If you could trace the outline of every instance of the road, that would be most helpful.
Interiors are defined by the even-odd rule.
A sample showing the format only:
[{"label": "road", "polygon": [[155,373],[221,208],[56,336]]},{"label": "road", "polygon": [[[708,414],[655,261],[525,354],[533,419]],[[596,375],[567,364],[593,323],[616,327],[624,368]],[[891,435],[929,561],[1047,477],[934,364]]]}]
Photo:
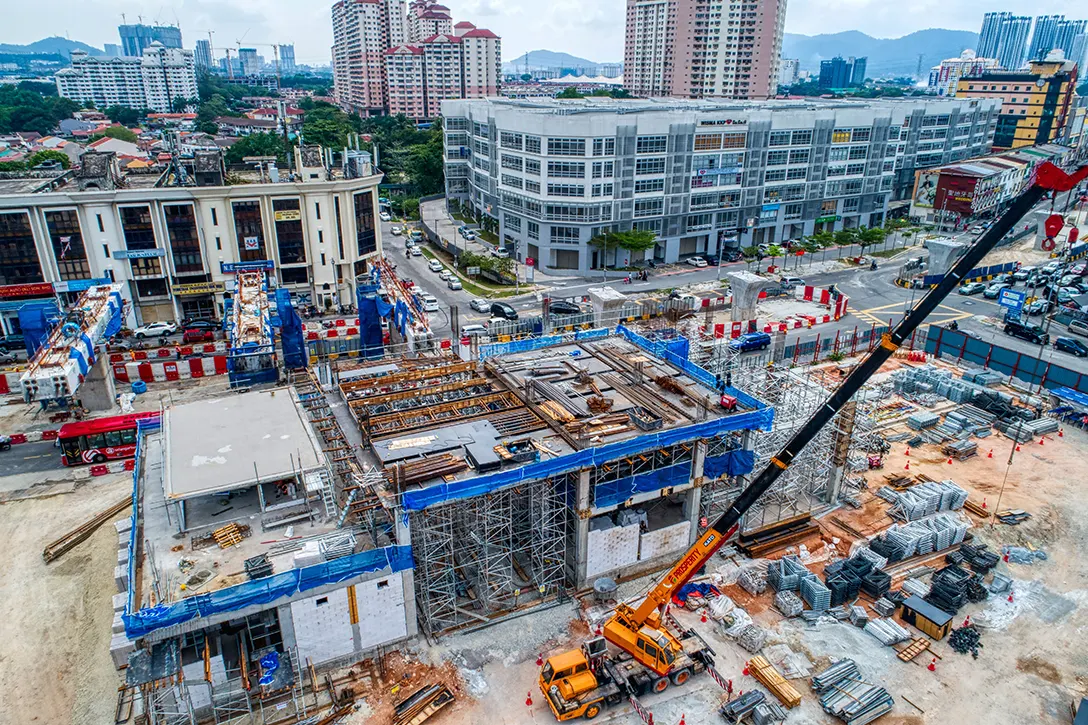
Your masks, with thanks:
[{"label": "road", "polygon": [[0,452],[0,458],[4,471],[4,475],[13,475],[49,471],[63,468],[60,451],[52,440],[45,440],[12,445],[11,450]]}]

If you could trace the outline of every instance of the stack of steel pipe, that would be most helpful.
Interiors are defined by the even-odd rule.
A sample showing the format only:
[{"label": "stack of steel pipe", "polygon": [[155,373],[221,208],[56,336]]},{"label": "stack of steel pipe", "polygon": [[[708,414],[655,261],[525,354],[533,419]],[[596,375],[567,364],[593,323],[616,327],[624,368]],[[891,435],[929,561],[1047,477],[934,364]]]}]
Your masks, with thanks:
[{"label": "stack of steel pipe", "polygon": [[846,659],[835,664],[813,679],[812,686],[820,695],[820,704],[825,711],[849,725],[864,725],[873,721],[892,710],[895,701],[884,688],[864,681],[859,673],[856,665],[852,660]]}]

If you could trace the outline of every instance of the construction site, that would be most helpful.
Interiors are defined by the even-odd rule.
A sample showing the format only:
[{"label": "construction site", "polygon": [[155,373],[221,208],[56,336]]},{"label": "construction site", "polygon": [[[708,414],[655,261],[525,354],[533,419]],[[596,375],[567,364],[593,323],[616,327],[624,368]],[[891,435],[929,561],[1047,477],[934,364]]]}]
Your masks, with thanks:
[{"label": "construction site", "polygon": [[[1067,388],[1044,388],[976,366],[906,348],[934,303],[952,287],[944,282],[895,328],[853,344],[835,359],[801,364],[784,358],[780,329],[764,349],[744,351],[685,301],[657,316],[633,312],[631,300],[594,292],[594,317],[573,328],[456,347],[434,340],[418,301],[387,265],[376,264],[359,286],[358,355],[332,358],[327,339],[305,339],[289,295],[271,294],[260,266],[241,267],[227,321],[226,376],[152,381],[150,393],[127,400],[134,448],[127,460],[72,470],[71,485],[5,489],[0,528],[18,554],[0,587],[0,637],[18,643],[30,631],[50,632],[51,642],[4,656],[0,685],[12,693],[11,721],[129,722],[152,725],[512,724],[596,719],[614,723],[896,724],[966,722],[1073,723],[1088,686],[1088,659],[1082,651],[1088,572],[1078,472],[1088,465],[1088,396]],[[27,367],[24,395],[2,411],[32,436],[55,437],[31,408],[94,385],[95,345],[123,314],[110,287],[87,291],[82,310],[45,336],[40,358],[65,373],[44,377],[44,361]],[[737,277],[732,306],[754,305],[766,282]],[[801,294],[835,311],[839,298],[811,288]],[[949,277],[979,262],[972,250]]]}]

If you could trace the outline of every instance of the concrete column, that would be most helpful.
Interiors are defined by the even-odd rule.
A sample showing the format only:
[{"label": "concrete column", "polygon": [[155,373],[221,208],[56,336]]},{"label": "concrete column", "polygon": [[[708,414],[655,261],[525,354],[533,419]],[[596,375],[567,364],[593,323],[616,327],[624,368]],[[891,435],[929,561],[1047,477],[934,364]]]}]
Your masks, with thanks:
[{"label": "concrete column", "polygon": [[101,353],[97,360],[89,369],[81,386],[77,389],[75,397],[80,400],[81,404],[90,411],[99,412],[113,410],[116,404],[116,388],[104,346],[95,351]]},{"label": "concrete column", "polygon": [[707,449],[707,444],[705,440],[699,439],[695,444],[693,455],[691,475],[693,486],[687,493],[684,506],[684,516],[691,524],[689,539],[689,546],[694,544],[698,533],[702,486],[704,482],[704,467]]},{"label": "concrete column", "polygon": [[931,275],[944,275],[950,270],[966,245],[961,242],[957,242],[951,239],[933,239],[928,241],[929,259],[927,273]]},{"label": "concrete column", "polygon": [[768,284],[767,280],[753,273],[744,271],[728,272],[724,275],[730,282],[732,295],[732,309],[731,316],[732,320],[743,322],[756,319],[756,310],[759,294]]},{"label": "concrete column", "polygon": [[577,588],[584,588],[588,583],[586,579],[586,570],[588,554],[588,539],[590,515],[589,497],[590,479],[590,469],[584,469],[579,472],[576,494],[575,527],[575,555],[574,578]]}]

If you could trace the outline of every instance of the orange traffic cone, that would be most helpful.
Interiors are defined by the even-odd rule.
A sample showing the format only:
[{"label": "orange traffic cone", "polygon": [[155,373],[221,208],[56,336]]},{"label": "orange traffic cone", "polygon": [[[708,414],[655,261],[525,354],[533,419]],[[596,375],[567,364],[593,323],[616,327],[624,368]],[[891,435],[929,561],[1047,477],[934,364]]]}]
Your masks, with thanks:
[{"label": "orange traffic cone", "polygon": [[543,661],[542,654],[538,654],[538,656],[536,660],[536,665],[537,667],[541,667],[543,665]]},{"label": "orange traffic cone", "polygon": [[1009,594],[1007,600],[1010,603],[1014,601],[1014,597],[1012,593]]},{"label": "orange traffic cone", "polygon": [[1058,437],[1064,437],[1064,428],[1060,428],[1058,433]]},{"label": "orange traffic cone", "polygon": [[525,703],[527,707],[532,707],[533,705],[531,691],[527,693],[527,697]]},{"label": "orange traffic cone", "polygon": [[948,465],[952,465],[953,464],[953,460],[951,456],[950,456],[947,461]]},{"label": "orange traffic cone", "polygon": [[749,667],[749,662],[746,661],[743,670],[743,675],[745,676],[749,676],[750,672]]},{"label": "orange traffic cone", "polygon": [[982,508],[985,509],[987,508],[987,500],[985,497],[982,506]]},{"label": "orange traffic cone", "polygon": [[909,457],[910,455],[910,451],[909,446],[906,450],[906,454],[905,452],[906,457]]},{"label": "orange traffic cone", "polygon": [[707,618],[705,611],[701,613],[701,617],[700,620],[703,624],[707,622]]},{"label": "orange traffic cone", "polygon": [[992,459],[993,457],[993,451],[994,450],[990,449],[987,457]]},{"label": "orange traffic cone", "polygon": [[936,660],[935,656],[931,661],[927,667],[928,671],[934,672],[936,668],[935,666]]},{"label": "orange traffic cone", "polygon": [[905,470],[910,470],[910,465],[909,461],[907,461],[905,466]]},{"label": "orange traffic cone", "polygon": [[1045,438],[1041,437],[1039,441],[1039,445],[1043,447],[1044,443]]}]

